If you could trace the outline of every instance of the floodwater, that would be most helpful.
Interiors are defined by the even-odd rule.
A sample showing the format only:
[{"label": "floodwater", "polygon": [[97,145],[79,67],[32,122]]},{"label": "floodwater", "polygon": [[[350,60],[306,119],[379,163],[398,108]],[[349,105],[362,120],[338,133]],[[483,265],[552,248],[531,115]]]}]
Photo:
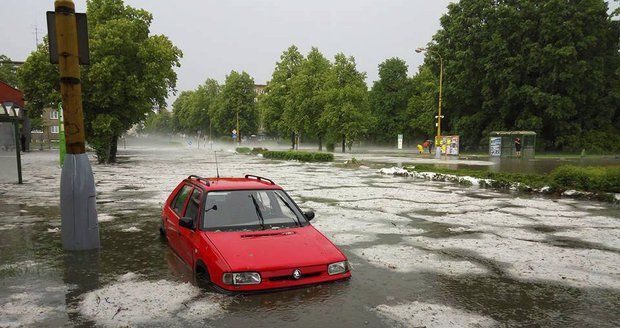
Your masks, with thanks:
[{"label": "floodwater", "polygon": [[421,155],[410,150],[399,151],[394,149],[378,151],[363,149],[354,149],[354,153],[348,153],[344,154],[336,153],[336,158],[344,161],[353,158],[363,161],[369,165],[376,166],[394,165],[399,166],[432,165],[437,167],[453,169],[466,168],[511,173],[546,174],[563,165],[586,166],[605,166],[620,165],[620,155],[611,155],[592,157],[561,156],[553,157],[540,156],[532,158],[492,158],[488,156],[470,155],[463,155],[458,157],[448,156],[443,156],[439,159],[426,153]]},{"label": "floodwater", "polygon": [[303,209],[315,209],[317,216],[313,224],[340,247],[353,265],[353,277],[347,281],[265,294],[228,296],[197,288],[192,273],[160,239],[157,231],[162,202],[178,182],[189,174],[215,175],[214,158],[211,151],[168,146],[149,147],[129,144],[120,154],[119,165],[94,165],[102,247],[98,252],[63,252],[60,241],[58,196],[59,172],[56,153],[35,152],[24,155],[24,185],[0,184],[0,326],[102,326],[323,327],[492,327],[496,326],[615,327],[620,326],[620,211],[611,204],[504,193],[452,184],[381,175],[371,168],[346,169],[327,164],[309,164],[268,160],[248,155],[238,155],[225,148],[218,152],[221,176],[257,174],[271,178],[284,187]]}]

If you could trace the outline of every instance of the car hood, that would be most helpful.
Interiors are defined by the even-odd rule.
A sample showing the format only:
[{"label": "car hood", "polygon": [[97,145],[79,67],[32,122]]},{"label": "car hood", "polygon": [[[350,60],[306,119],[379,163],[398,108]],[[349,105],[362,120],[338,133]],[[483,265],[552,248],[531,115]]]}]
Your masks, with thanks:
[{"label": "car hood", "polygon": [[230,267],[231,271],[250,271],[273,270],[331,263],[345,260],[345,256],[325,237],[312,226],[308,226],[300,228],[246,232],[205,232],[206,236],[218,250]]}]

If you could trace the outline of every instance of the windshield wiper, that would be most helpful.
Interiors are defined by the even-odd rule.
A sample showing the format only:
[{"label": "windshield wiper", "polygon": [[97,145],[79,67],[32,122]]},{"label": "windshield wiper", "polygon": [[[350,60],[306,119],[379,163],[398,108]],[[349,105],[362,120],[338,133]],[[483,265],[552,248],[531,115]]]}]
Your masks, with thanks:
[{"label": "windshield wiper", "polygon": [[257,201],[253,195],[252,194],[248,195],[251,197],[253,203],[258,217],[261,224],[262,230],[265,230],[265,226],[264,219],[261,212]]},{"label": "windshield wiper", "polygon": [[[282,196],[277,193],[274,194],[289,208],[289,209],[294,215],[295,213],[295,212],[291,206]],[[293,218],[293,220],[298,227],[301,227],[301,224],[298,220],[298,218]]]}]

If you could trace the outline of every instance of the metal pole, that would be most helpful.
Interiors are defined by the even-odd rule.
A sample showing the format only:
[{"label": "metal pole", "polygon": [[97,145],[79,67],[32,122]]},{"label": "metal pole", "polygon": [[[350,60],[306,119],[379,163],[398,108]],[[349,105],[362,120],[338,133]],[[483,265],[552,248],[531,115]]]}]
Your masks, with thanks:
[{"label": "metal pole", "polygon": [[237,110],[236,116],[237,134],[237,143],[239,144],[241,141],[241,136],[239,122],[239,111]]},{"label": "metal pole", "polygon": [[438,55],[440,59],[440,73],[439,90],[438,111],[438,115],[437,134],[438,138],[441,138],[441,129],[442,109],[442,98],[443,78],[443,61],[442,57]]},{"label": "metal pole", "polygon": [[80,70],[79,63],[75,6],[72,0],[55,0],[55,20],[59,62],[60,81],[66,144],[67,152],[61,174],[61,187],[60,194],[63,249],[69,250],[79,250],[96,249],[100,247],[99,233],[96,206],[96,194],[94,180],[89,160],[85,152],[85,141]]},{"label": "metal pole", "polygon": [[21,155],[21,142],[19,128],[19,121],[15,120],[13,124],[14,126],[14,133],[16,144],[16,156],[17,160],[18,180],[18,184],[23,184],[22,177]]}]

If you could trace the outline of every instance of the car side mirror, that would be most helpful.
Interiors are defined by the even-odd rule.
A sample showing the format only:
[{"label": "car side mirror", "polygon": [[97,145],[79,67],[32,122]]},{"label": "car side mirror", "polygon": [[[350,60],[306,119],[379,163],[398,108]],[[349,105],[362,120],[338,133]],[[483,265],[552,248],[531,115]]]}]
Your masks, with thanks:
[{"label": "car side mirror", "polygon": [[311,211],[308,211],[304,212],[304,215],[307,220],[310,221],[315,218],[315,212],[310,210]]},{"label": "car side mirror", "polygon": [[194,225],[193,218],[189,217],[184,217],[179,220],[179,226],[189,229],[194,230]]}]

